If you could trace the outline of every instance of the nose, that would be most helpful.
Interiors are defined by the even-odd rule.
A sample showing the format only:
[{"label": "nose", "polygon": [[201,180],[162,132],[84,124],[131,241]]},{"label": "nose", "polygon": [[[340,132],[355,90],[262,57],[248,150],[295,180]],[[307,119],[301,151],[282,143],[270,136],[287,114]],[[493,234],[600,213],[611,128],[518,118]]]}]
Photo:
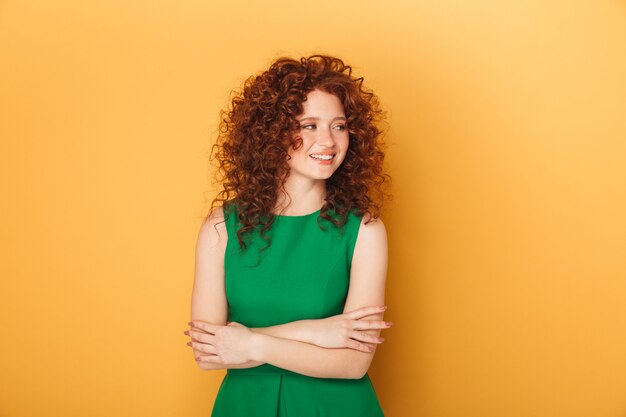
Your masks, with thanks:
[{"label": "nose", "polygon": [[329,147],[333,147],[334,145],[334,138],[332,132],[333,131],[329,128],[325,129],[319,129],[318,143],[323,146]]}]

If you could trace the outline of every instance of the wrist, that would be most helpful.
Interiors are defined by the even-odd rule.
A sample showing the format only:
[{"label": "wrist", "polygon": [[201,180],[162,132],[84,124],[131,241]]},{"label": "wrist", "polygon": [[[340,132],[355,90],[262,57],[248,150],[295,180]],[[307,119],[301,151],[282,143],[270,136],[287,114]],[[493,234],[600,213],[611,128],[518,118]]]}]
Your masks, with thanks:
[{"label": "wrist", "polygon": [[260,362],[264,362],[265,350],[267,340],[270,336],[260,333],[252,332],[250,343],[249,360]]}]

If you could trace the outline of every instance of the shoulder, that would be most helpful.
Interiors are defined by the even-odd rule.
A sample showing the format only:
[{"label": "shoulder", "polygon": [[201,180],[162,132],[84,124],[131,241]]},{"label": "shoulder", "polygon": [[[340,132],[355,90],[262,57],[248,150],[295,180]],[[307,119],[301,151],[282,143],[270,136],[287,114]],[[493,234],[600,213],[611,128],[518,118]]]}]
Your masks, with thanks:
[{"label": "shoulder", "polygon": [[[223,231],[223,214],[220,206],[211,210],[202,223],[199,231],[196,249],[194,279],[192,294],[191,313],[193,319],[219,324],[225,323],[227,319],[228,305],[225,293],[224,262],[226,235]],[[194,349],[194,354],[201,353]]]},{"label": "shoulder", "polygon": [[348,311],[365,306],[383,305],[388,263],[387,236],[384,223],[380,218],[361,218],[359,231],[357,237],[351,266],[350,279],[350,288],[344,311]]},{"label": "shoulder", "polygon": [[386,229],[384,223],[381,218],[371,218],[367,213],[359,218],[359,229],[357,237],[357,243],[360,241],[369,243],[370,244],[385,244],[386,246],[387,236]]},{"label": "shoulder", "polygon": [[370,218],[367,214],[359,219],[359,226],[355,243],[352,262],[353,266],[358,265],[368,265],[365,267],[378,267],[378,265],[374,266],[374,264],[379,264],[384,267],[387,261],[387,234],[385,226],[381,218]]},{"label": "shoulder", "polygon": [[202,223],[198,235],[197,244],[199,249],[204,251],[209,249],[212,247],[225,245],[227,238],[224,213],[223,207],[219,206],[213,209],[206,217]]}]

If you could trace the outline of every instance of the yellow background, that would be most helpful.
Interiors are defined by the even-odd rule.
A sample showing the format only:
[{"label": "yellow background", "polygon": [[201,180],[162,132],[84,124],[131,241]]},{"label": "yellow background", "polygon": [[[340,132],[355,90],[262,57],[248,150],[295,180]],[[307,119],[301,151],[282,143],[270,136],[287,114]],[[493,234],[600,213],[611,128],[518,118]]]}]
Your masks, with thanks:
[{"label": "yellow background", "polygon": [[341,56],[378,96],[389,113],[388,159],[395,198],[382,213],[391,240],[386,317],[394,322],[369,371],[386,415],[436,417],[625,417],[626,411],[626,7],[625,1],[492,0],[256,2],[162,1],[4,1],[0,3],[1,270],[0,416],[13,417],[42,416],[208,416],[224,371],[202,372],[196,367],[184,334],[189,316],[195,237],[212,195],[207,156],[217,128],[219,109],[227,105],[229,91],[282,55],[297,57],[318,52]]}]

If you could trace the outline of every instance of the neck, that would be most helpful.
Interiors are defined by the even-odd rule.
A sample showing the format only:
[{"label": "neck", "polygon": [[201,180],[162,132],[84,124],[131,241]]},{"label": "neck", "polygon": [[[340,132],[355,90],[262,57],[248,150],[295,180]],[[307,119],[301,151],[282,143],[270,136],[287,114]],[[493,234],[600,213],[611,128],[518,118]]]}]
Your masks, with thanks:
[{"label": "neck", "polygon": [[280,190],[275,208],[274,213],[284,215],[302,215],[311,213],[321,208],[325,202],[326,192],[326,180],[313,180],[300,178],[289,175],[285,182],[285,188],[287,195]]}]

